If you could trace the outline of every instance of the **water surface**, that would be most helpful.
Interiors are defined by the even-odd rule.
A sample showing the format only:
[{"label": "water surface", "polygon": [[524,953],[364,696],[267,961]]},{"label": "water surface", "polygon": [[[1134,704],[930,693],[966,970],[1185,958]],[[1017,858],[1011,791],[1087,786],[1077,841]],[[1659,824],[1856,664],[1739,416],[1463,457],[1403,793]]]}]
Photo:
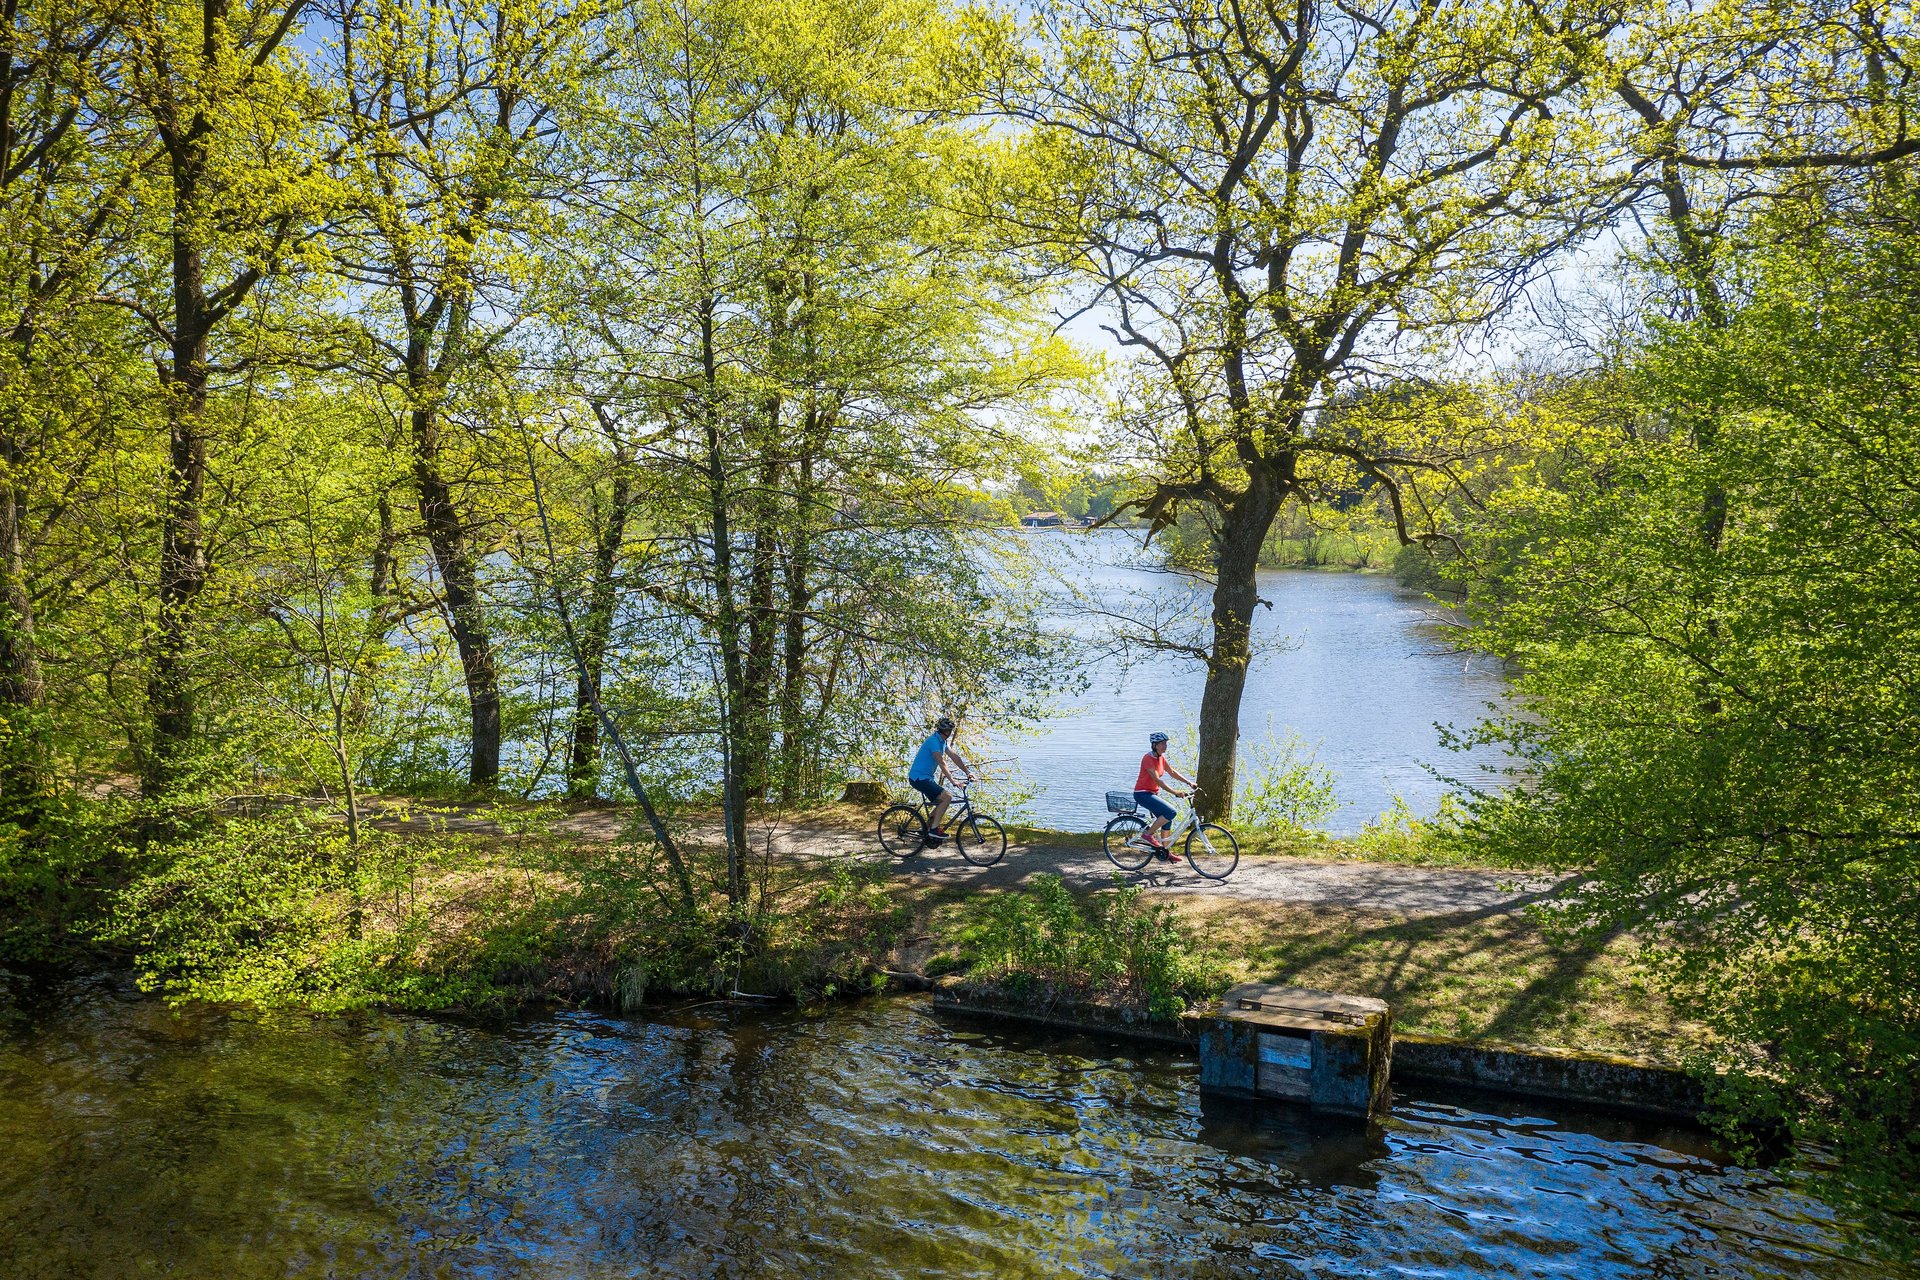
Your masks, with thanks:
[{"label": "water surface", "polygon": [[[1496,748],[1456,754],[1441,747],[1437,724],[1468,728],[1501,704],[1507,689],[1497,661],[1448,649],[1439,606],[1382,575],[1265,569],[1259,575],[1259,595],[1272,606],[1256,610],[1255,645],[1240,716],[1242,760],[1257,763],[1267,743],[1293,735],[1331,774],[1339,806],[1326,827],[1336,834],[1351,834],[1402,798],[1419,814],[1432,814],[1447,787],[1431,769],[1475,785],[1500,783],[1505,759]],[[1105,823],[1104,791],[1131,788],[1149,732],[1168,731],[1177,765],[1190,776],[1204,669],[1191,657],[1137,645],[1111,647],[1123,625],[1108,615],[1158,624],[1169,638],[1205,638],[1211,606],[1209,585],[1157,568],[1157,556],[1124,531],[1009,531],[1061,594],[1052,625],[1097,648],[1084,692],[1065,698],[1032,736],[981,745],[993,756],[1013,759],[1033,796],[1026,810],[1039,824],[1067,830],[1094,830]]]},{"label": "water surface", "polygon": [[1844,1280],[1891,1274],[1851,1259],[1845,1232],[1775,1176],[1721,1165],[1695,1133],[1493,1101],[1406,1096],[1373,1128],[1311,1122],[1296,1110],[1200,1103],[1192,1062],[1080,1039],[1040,1039],[938,1020],[918,1001],[880,1001],[807,1015],[707,1007],[647,1019],[568,1012],[494,1029],[391,1014],[328,1020],[183,1012],[95,986],[5,1017],[0,1028],[0,1275],[21,1279],[130,1276],[795,1277],[989,1276],[1786,1277]]}]

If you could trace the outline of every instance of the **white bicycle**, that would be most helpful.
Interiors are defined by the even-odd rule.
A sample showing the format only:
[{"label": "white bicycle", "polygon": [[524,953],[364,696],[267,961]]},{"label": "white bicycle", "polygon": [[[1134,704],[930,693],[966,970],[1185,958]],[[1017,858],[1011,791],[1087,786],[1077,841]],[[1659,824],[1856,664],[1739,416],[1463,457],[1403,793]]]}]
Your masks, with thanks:
[{"label": "white bicycle", "polygon": [[[1209,880],[1223,881],[1236,869],[1239,858],[1238,843],[1230,831],[1216,823],[1198,821],[1190,798],[1183,798],[1164,834],[1169,848],[1184,832],[1185,842],[1180,852],[1198,875]],[[1109,792],[1106,796],[1108,811],[1117,815],[1108,822],[1103,834],[1103,848],[1109,860],[1123,871],[1136,872],[1144,868],[1156,853],[1143,834],[1150,822],[1138,812],[1138,803],[1130,792]]]}]

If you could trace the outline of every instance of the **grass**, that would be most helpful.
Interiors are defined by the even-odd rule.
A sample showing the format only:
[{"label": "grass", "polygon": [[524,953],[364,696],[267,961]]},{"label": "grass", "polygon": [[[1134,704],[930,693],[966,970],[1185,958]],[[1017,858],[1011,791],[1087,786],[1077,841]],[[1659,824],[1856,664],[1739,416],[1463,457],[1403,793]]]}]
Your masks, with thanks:
[{"label": "grass", "polygon": [[[1293,857],[1325,862],[1385,864],[1436,869],[1529,872],[1543,869],[1544,864],[1513,860],[1464,841],[1433,838],[1418,830],[1380,826],[1354,836],[1333,836],[1320,831],[1247,829],[1231,825],[1243,857]],[[1066,832],[1005,821],[1009,844],[1101,852],[1102,832]]]},{"label": "grass", "polygon": [[[1642,945],[1624,935],[1595,944],[1559,940],[1525,913],[1472,912],[1416,919],[1335,907],[1184,897],[1167,900],[1187,938],[1191,966],[1212,973],[1217,990],[1241,981],[1262,981],[1378,997],[1390,1003],[1397,1031],[1620,1055],[1674,1065],[1715,1043],[1707,1028],[1683,1017],[1654,990]],[[1012,890],[963,892],[908,890],[927,973],[967,973],[981,960],[974,942],[1007,912],[994,901]]]},{"label": "grass", "polygon": [[1715,1046],[1708,1029],[1681,1016],[1650,983],[1649,957],[1638,941],[1624,935],[1596,943],[1576,943],[1554,936],[1527,914],[1474,912],[1417,919],[1319,906],[1189,899],[1182,903],[1182,919],[1200,943],[1224,956],[1237,981],[1268,981],[1382,998],[1391,1005],[1397,1031],[1627,1055],[1677,1065],[1691,1053]]},{"label": "grass", "polygon": [[1491,852],[1464,841],[1433,838],[1420,832],[1386,828],[1369,830],[1357,836],[1338,837],[1312,831],[1235,831],[1243,856],[1284,856],[1331,862],[1362,862],[1449,870],[1538,871],[1544,865],[1493,856]]}]

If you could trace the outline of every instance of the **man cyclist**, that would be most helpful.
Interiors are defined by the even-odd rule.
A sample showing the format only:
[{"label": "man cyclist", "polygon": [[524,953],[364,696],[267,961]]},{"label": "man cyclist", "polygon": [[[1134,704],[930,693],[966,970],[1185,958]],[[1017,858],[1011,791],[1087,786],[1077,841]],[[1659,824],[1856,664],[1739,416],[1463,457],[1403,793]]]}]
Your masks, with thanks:
[{"label": "man cyclist", "polygon": [[[1154,732],[1149,737],[1150,751],[1143,757],[1133,796],[1137,804],[1153,816],[1153,821],[1140,838],[1164,861],[1178,861],[1178,855],[1174,854],[1166,842],[1156,837],[1175,816],[1175,810],[1159,797],[1162,776],[1170,776],[1191,788],[1196,784],[1171,765],[1166,758],[1168,735],[1162,732]],[[1176,792],[1183,796],[1189,792]]]},{"label": "man cyclist", "polygon": [[956,725],[950,717],[941,716],[935,726],[935,731],[920,746],[909,768],[909,784],[934,806],[926,839],[928,844],[938,844],[947,837],[942,825],[953,796],[936,778],[936,772],[951,779],[952,775],[947,762],[951,761],[968,783],[973,780],[969,766],[950,744]]}]

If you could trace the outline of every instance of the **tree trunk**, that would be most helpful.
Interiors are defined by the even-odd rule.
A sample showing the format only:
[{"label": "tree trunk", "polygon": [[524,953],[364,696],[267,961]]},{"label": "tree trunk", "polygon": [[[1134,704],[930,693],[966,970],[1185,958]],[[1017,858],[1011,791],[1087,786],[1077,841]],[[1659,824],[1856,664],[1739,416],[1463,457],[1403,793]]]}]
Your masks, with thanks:
[{"label": "tree trunk", "polygon": [[415,479],[421,516],[442,584],[449,624],[460,657],[470,704],[470,786],[490,789],[498,783],[501,742],[500,702],[497,671],[479,591],[476,557],[440,466],[437,408],[418,405],[412,411]]},{"label": "tree trunk", "polygon": [[1273,482],[1257,472],[1250,479],[1248,489],[1224,511],[1215,556],[1216,580],[1213,599],[1213,640],[1200,710],[1198,763],[1195,778],[1201,792],[1195,807],[1208,819],[1230,818],[1234,801],[1240,709],[1250,659],[1253,615],[1258,604],[1257,569],[1260,548],[1285,495]]},{"label": "tree trunk", "polygon": [[206,469],[206,442],[201,430],[207,405],[207,350],[210,325],[205,311],[202,256],[183,230],[193,210],[194,174],[177,171],[173,268],[174,326],[170,368],[163,374],[168,392],[169,463],[164,493],[157,626],[148,689],[152,736],[142,786],[151,797],[178,781],[194,731],[194,694],[188,649],[191,610],[208,576],[201,515]]},{"label": "tree trunk", "polygon": [[568,795],[577,801],[595,798],[601,771],[599,733],[595,704],[602,687],[604,664],[611,636],[615,596],[614,572],[631,501],[631,489],[625,459],[617,459],[607,520],[596,543],[588,613],[582,629],[581,671],[577,674],[575,711],[573,720],[568,773]]},{"label": "tree trunk", "polygon": [[[0,456],[6,468],[4,483],[0,483],[0,720],[4,721],[5,743],[0,745],[0,799],[16,817],[49,787],[40,720],[44,696],[44,683],[38,653],[36,623],[25,563],[24,532],[28,517],[27,494],[18,480],[24,459],[23,430],[16,411],[9,409],[7,429],[0,433]],[[13,334],[18,369],[24,372],[31,361],[33,333],[25,324]]]},{"label": "tree trunk", "polygon": [[[1714,270],[1713,249],[1708,233],[1700,226],[1679,164],[1670,158],[1662,163],[1660,186],[1680,256],[1680,276],[1692,296],[1700,318],[1714,332],[1723,332],[1730,327],[1730,309]],[[1728,518],[1729,496],[1724,488],[1715,484],[1703,495],[1698,520],[1700,543],[1709,554],[1720,551]],[[1693,415],[1686,425],[1692,446],[1703,453],[1712,448],[1718,436],[1718,416],[1710,407]],[[1718,650],[1722,629],[1707,592],[1696,591],[1692,604],[1702,614],[1708,644]],[[1703,721],[1711,723],[1721,715],[1722,703],[1708,676],[1699,677],[1698,705]]]},{"label": "tree trunk", "polygon": [[745,744],[742,720],[747,701],[743,649],[744,630],[735,593],[729,483],[721,429],[712,299],[706,299],[700,309],[703,387],[702,424],[705,434],[710,531],[712,540],[716,635],[722,665],[720,699],[723,776],[722,800],[727,854],[727,895],[736,912],[747,906],[745,872],[747,853],[746,836],[747,778],[742,757]]},{"label": "tree trunk", "polygon": [[777,498],[782,469],[777,461],[767,461],[762,468],[761,481],[754,505],[756,512],[748,577],[747,644],[743,675],[743,700],[741,729],[743,762],[742,775],[749,797],[764,802],[771,782],[773,689],[776,663],[775,577],[780,540],[777,530],[780,522]]},{"label": "tree trunk", "polygon": [[810,453],[802,453],[797,470],[794,530],[788,546],[783,575],[784,606],[781,684],[779,704],[780,734],[780,798],[783,805],[797,805],[806,798],[807,780],[804,776],[807,739],[818,735],[823,725],[808,722],[805,713],[805,666],[807,651],[806,622],[811,602],[810,565],[811,544],[809,533],[812,470]]}]

